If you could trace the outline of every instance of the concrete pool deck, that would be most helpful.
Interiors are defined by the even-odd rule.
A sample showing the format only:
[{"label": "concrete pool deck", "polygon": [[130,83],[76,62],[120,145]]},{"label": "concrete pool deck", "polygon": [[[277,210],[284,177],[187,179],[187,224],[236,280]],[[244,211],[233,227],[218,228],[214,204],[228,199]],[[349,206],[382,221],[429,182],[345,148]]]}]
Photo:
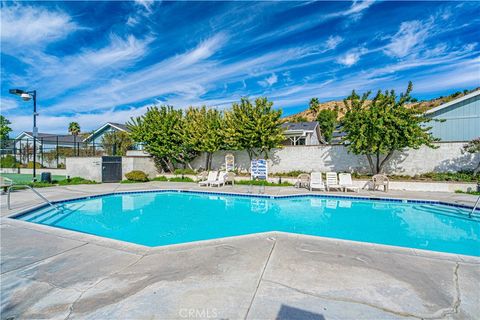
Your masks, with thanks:
[{"label": "concrete pool deck", "polygon": [[[80,319],[186,319],[191,318],[270,319],[476,319],[480,313],[480,259],[466,256],[275,232],[161,247],[152,248],[7,218],[11,215],[42,204],[30,190],[12,192],[12,210],[6,209],[6,195],[1,195],[1,319],[8,319]],[[216,188],[198,188],[195,184],[150,182],[139,184],[107,184],[58,187],[37,189],[51,201],[119,191],[166,189],[220,190],[224,192],[258,192],[258,187],[251,189],[247,186]],[[391,192],[387,193],[363,191],[360,195],[436,200],[472,205],[477,197],[460,194]],[[306,192],[293,188],[266,187],[265,194],[293,194]]]}]

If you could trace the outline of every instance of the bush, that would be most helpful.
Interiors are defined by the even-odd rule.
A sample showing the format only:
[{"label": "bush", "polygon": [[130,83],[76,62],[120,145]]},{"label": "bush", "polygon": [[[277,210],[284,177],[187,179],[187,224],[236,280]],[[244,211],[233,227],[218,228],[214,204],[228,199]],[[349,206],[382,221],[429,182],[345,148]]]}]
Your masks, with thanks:
[{"label": "bush", "polygon": [[192,169],[188,169],[189,168],[185,169],[175,169],[174,174],[177,175],[183,175],[181,174],[188,175],[195,175],[196,173],[196,171]]},{"label": "bush", "polygon": [[272,176],[283,177],[298,177],[298,175],[308,173],[303,171],[298,170],[294,170],[296,171],[284,172],[272,174]]},{"label": "bush", "polygon": [[58,185],[69,185],[88,184],[96,184],[98,183],[92,180],[88,180],[81,177],[74,177],[67,179],[58,181]]},{"label": "bush", "polygon": [[6,155],[5,157],[0,158],[0,167],[3,168],[17,168],[19,165],[16,160],[14,156],[10,155]]},{"label": "bush", "polygon": [[[28,170],[29,169],[33,169],[34,163],[33,161],[29,161],[27,165]],[[40,169],[38,168],[42,168],[41,164],[37,162],[35,162],[35,168]]]},{"label": "bush", "polygon": [[132,181],[141,182],[145,182],[149,181],[148,176],[147,174],[142,171],[138,170],[134,170],[125,174],[125,176],[128,180]]}]

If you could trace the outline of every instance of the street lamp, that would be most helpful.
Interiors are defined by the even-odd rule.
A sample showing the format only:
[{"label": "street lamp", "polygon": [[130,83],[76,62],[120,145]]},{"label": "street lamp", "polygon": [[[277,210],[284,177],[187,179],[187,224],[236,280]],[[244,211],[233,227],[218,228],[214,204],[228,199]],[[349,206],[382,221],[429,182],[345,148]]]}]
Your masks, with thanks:
[{"label": "street lamp", "polygon": [[37,181],[36,180],[36,141],[38,134],[38,129],[36,125],[36,116],[38,115],[36,109],[36,90],[30,91],[26,91],[19,89],[10,89],[8,93],[13,94],[21,97],[23,101],[28,101],[33,98],[33,133],[32,131],[33,139],[33,182]]}]

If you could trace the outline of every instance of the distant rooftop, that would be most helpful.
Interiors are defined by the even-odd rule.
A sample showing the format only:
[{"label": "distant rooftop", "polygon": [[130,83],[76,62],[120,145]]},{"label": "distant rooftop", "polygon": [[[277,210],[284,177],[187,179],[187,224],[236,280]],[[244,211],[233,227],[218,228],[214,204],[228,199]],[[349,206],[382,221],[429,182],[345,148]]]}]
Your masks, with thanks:
[{"label": "distant rooftop", "polygon": [[282,124],[282,126],[285,130],[292,131],[302,131],[300,130],[307,131],[314,131],[317,126],[318,126],[318,122],[316,121],[313,121],[309,122],[287,122]]}]

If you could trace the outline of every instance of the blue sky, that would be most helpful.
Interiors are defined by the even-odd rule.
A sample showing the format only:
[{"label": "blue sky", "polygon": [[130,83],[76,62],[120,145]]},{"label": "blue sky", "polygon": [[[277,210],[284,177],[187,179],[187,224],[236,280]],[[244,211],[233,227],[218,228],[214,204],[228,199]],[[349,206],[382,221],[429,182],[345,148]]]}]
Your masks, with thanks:
[{"label": "blue sky", "polygon": [[1,113],[12,121],[15,133],[31,129],[31,105],[8,94],[8,88],[38,89],[39,122],[40,132],[67,133],[68,121],[78,121],[84,131],[95,129],[107,121],[122,122],[141,114],[152,104],[169,104],[179,108],[202,104],[224,108],[243,96],[267,96],[286,114],[292,114],[307,107],[309,99],[316,96],[322,101],[344,98],[353,89],[360,91],[395,88],[402,91],[410,79],[414,82],[414,97],[425,99],[480,86],[480,3],[474,2],[230,2],[194,2],[113,1],[105,2],[2,2],[1,10]]}]

